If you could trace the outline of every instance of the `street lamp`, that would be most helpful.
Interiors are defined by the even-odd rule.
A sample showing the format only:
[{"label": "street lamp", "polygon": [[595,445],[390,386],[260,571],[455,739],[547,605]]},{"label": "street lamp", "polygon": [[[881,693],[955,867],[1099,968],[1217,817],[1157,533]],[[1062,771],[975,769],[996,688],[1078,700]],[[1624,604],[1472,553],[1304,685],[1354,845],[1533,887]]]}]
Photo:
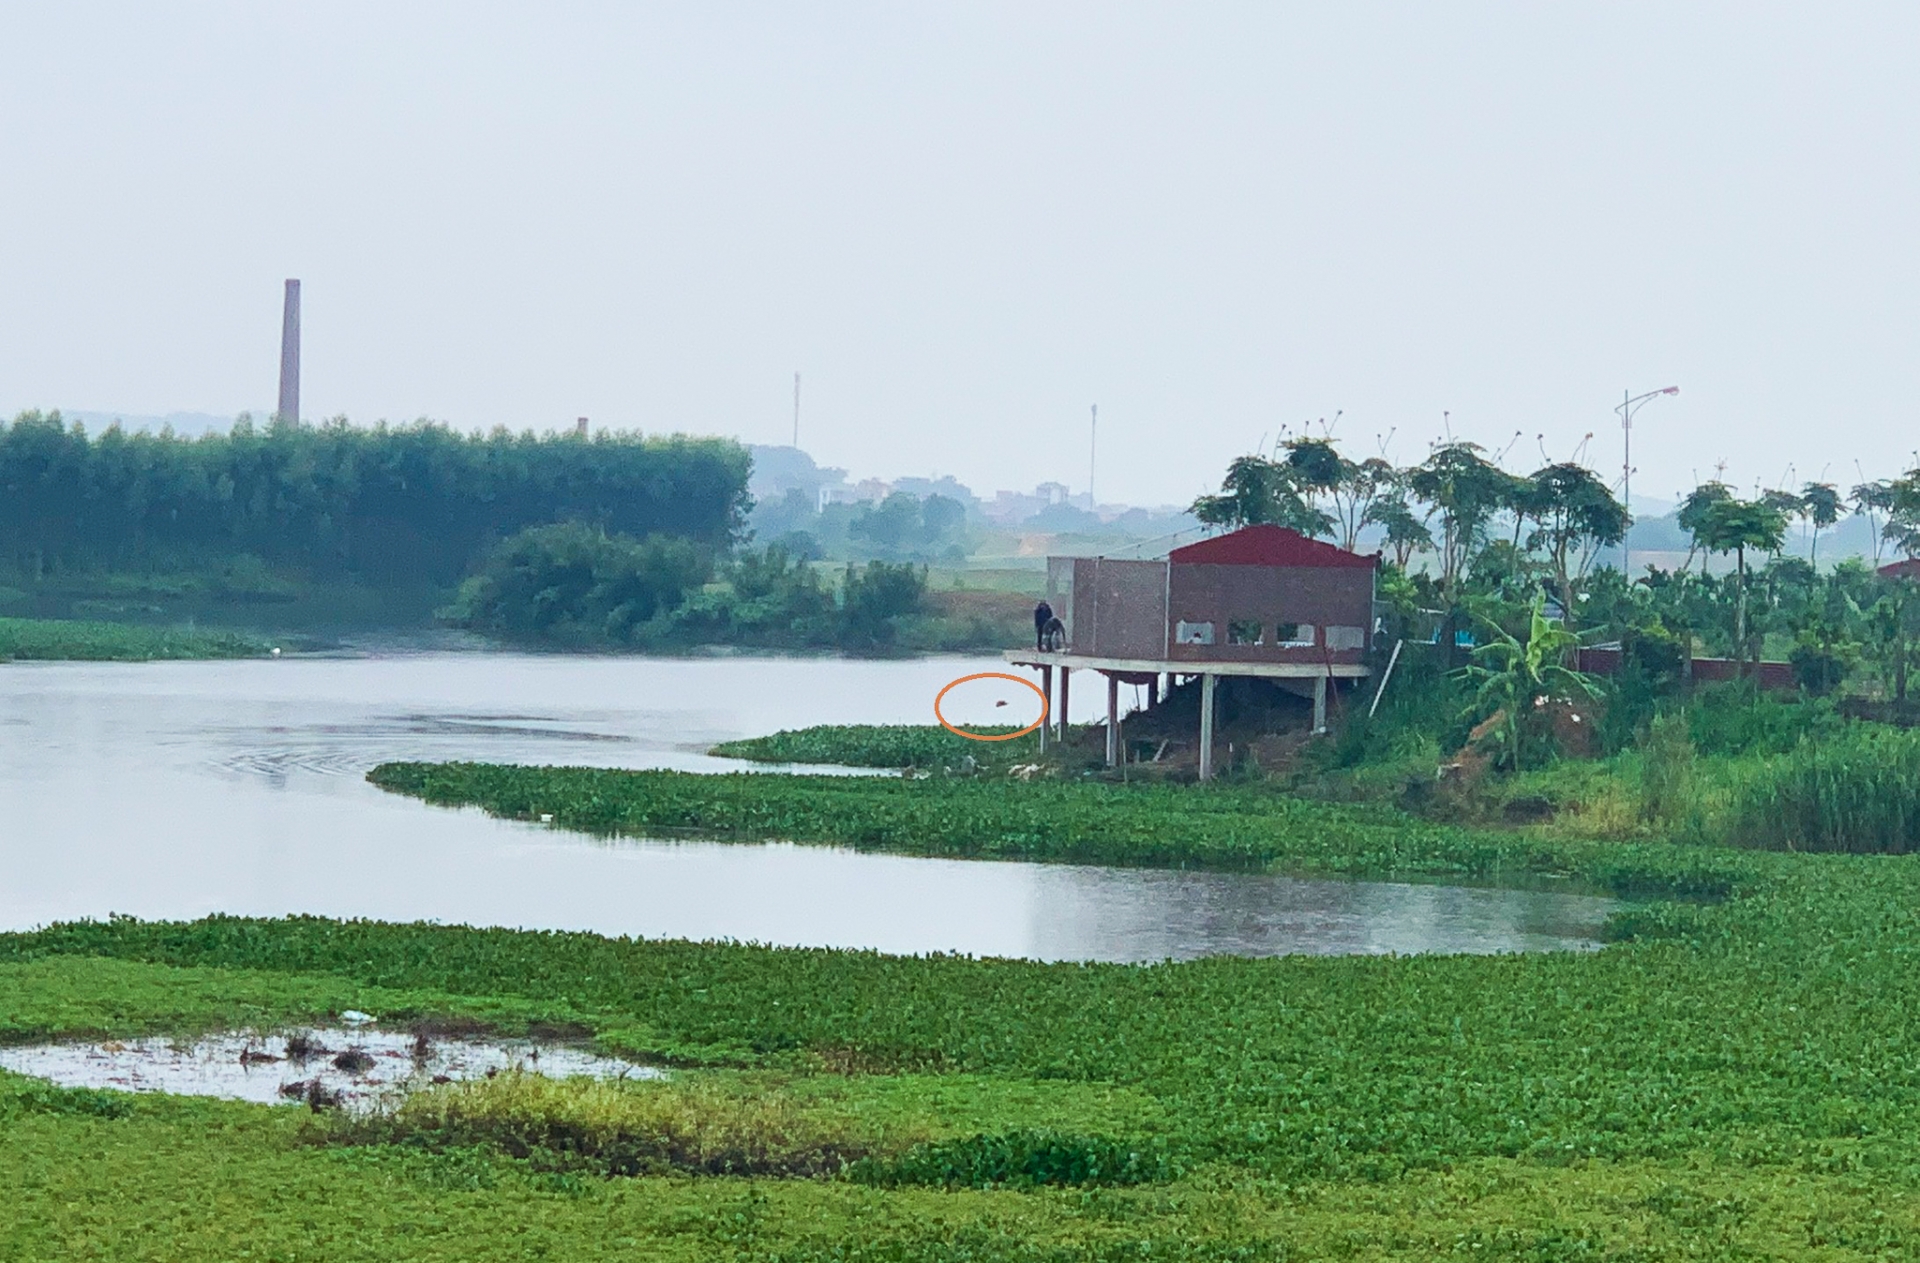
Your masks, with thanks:
[{"label": "street lamp", "polygon": [[1633,416],[1646,403],[1658,397],[1679,394],[1679,386],[1671,386],[1635,396],[1629,391],[1623,391],[1623,403],[1613,409],[1622,417],[1623,443],[1623,503],[1629,515],[1629,526],[1622,540],[1623,553],[1622,572],[1628,583],[1632,583],[1630,535],[1632,515],[1630,491],[1631,465],[1631,425]]}]

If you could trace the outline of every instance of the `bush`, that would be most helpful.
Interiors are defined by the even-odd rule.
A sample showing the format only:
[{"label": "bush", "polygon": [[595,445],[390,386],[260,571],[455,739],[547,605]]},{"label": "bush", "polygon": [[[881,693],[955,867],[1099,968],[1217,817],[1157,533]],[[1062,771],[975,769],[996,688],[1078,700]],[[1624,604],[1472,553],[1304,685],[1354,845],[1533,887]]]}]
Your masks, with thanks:
[{"label": "bush", "polygon": [[1807,741],[1790,754],[1767,762],[1748,776],[1736,791],[1729,824],[1731,842],[1788,849],[1903,854],[1920,850],[1920,732],[1859,727],[1833,739]]},{"label": "bush", "polygon": [[713,571],[712,557],[704,547],[687,540],[660,535],[636,541],[575,522],[525,529],[496,546],[479,573],[464,583],[454,606],[442,616],[456,625],[518,639],[543,639],[580,646],[631,643],[642,625],[684,604],[689,592],[707,582]]},{"label": "bush", "polygon": [[1694,750],[1685,713],[1660,715],[1653,719],[1642,747],[1638,791],[1639,813],[1644,820],[1654,823],[1667,823],[1677,819],[1691,800],[1693,786]]},{"label": "bush", "polygon": [[1811,701],[1762,691],[1750,681],[1733,681],[1700,687],[1688,707],[1689,734],[1696,749],[1704,755],[1779,755],[1794,749],[1805,736],[1825,736],[1839,733],[1843,723],[1832,703],[1822,700]]},{"label": "bush", "polygon": [[588,1079],[560,1080],[514,1071],[486,1079],[443,1085],[408,1096],[392,1110],[364,1115],[334,1115],[312,1122],[308,1139],[329,1144],[400,1144],[438,1151],[484,1147],[552,1169],[631,1175],[680,1171],[703,1174],[816,1176],[837,1173],[849,1162],[875,1154],[876,1144],[855,1134],[849,1122],[803,1110],[779,1095],[739,1095],[699,1081],[627,1084]]},{"label": "bush", "polygon": [[920,612],[926,589],[925,571],[910,564],[874,562],[862,569],[849,567],[844,581],[842,614],[844,643],[854,646],[879,646],[892,644],[898,634],[898,620]]}]

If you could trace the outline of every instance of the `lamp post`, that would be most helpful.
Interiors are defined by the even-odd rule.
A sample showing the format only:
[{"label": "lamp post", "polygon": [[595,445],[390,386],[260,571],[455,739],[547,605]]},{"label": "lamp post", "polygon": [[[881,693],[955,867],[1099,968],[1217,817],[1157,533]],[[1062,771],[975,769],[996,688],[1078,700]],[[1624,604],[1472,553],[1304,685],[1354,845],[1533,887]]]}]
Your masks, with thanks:
[{"label": "lamp post", "polygon": [[1671,386],[1634,396],[1629,391],[1623,391],[1623,403],[1613,409],[1621,415],[1623,436],[1623,504],[1628,513],[1629,523],[1622,540],[1623,556],[1622,571],[1627,581],[1631,585],[1631,557],[1630,536],[1632,513],[1630,490],[1631,467],[1631,424],[1633,416],[1646,403],[1658,397],[1679,394],[1679,386]]}]

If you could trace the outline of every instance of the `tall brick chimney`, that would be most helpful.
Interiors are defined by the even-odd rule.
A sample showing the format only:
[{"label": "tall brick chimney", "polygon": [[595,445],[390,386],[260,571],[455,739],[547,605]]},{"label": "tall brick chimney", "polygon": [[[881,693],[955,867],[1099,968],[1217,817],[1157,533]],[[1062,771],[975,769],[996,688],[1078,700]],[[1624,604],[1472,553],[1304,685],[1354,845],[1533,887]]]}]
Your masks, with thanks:
[{"label": "tall brick chimney", "polygon": [[300,280],[291,278],[285,281],[282,340],[277,418],[297,425],[300,418]]}]

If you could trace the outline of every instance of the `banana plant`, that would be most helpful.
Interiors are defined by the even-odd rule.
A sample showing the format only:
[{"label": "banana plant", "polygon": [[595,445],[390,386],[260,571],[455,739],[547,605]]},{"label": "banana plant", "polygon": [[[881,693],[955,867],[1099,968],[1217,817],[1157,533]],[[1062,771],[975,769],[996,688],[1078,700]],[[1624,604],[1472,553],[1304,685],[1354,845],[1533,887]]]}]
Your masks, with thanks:
[{"label": "banana plant", "polygon": [[1536,725],[1538,712],[1551,700],[1572,700],[1581,694],[1591,700],[1601,694],[1597,678],[1563,664],[1574,659],[1580,638],[1560,623],[1545,616],[1543,597],[1536,596],[1530,612],[1527,638],[1522,641],[1488,619],[1489,641],[1472,651],[1472,660],[1455,674],[1475,687],[1468,717],[1502,716],[1496,737],[1504,749],[1506,763],[1517,771],[1523,768],[1526,731]]}]

